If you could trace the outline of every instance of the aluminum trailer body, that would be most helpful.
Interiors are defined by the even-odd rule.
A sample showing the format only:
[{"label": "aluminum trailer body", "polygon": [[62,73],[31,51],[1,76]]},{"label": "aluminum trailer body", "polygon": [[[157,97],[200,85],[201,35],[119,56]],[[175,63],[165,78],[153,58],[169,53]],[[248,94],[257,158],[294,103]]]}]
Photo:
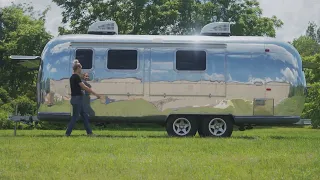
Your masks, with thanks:
[{"label": "aluminum trailer body", "polygon": [[53,39],[46,45],[41,56],[37,85],[38,107],[37,116],[40,121],[69,121],[71,117],[72,107],[70,103],[70,93],[69,78],[72,73],[72,61],[77,58],[83,66],[82,71],[89,73],[91,86],[97,93],[103,96],[100,100],[92,96],[90,105],[93,111],[90,115],[90,121],[109,122],[166,123],[168,133],[176,136],[194,135],[194,131],[206,136],[230,136],[233,131],[221,126],[244,125],[289,125],[298,122],[304,106],[305,98],[306,82],[300,55],[292,45],[267,37],[233,36],[188,35],[119,35],[76,34],[59,36]]}]

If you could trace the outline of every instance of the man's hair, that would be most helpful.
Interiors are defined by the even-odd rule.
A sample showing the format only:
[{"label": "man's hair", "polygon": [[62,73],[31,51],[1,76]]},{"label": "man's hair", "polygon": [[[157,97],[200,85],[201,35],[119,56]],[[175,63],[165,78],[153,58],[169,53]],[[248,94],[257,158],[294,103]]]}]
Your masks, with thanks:
[{"label": "man's hair", "polygon": [[73,62],[73,69],[75,72],[78,68],[82,68],[82,66],[79,62],[79,60],[75,59]]}]

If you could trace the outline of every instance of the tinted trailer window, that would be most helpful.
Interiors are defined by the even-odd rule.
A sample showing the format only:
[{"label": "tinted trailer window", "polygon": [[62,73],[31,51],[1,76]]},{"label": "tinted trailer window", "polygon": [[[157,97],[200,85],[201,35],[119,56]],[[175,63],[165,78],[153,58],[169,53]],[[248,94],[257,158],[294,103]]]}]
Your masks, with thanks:
[{"label": "tinted trailer window", "polygon": [[184,50],[180,50],[176,52],[176,69],[178,70],[197,71],[202,71],[206,70],[206,52],[204,51],[192,51]]}]

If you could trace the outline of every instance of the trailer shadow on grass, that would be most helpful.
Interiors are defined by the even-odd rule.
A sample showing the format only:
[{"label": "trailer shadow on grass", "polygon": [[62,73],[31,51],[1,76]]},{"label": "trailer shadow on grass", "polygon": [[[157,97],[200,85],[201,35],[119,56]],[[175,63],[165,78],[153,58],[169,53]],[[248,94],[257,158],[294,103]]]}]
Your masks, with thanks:
[{"label": "trailer shadow on grass", "polygon": [[234,136],[230,138],[234,139],[238,139],[253,140],[266,140],[270,139],[275,140],[300,140],[304,139],[315,140],[319,140],[319,138],[315,137],[309,137],[293,136],[283,136],[271,135],[257,136],[254,135],[250,136]]},{"label": "trailer shadow on grass", "polygon": [[99,138],[113,138],[120,139],[125,138],[139,139],[143,138],[158,139],[213,139],[211,140],[223,139],[227,140],[228,139],[235,139],[250,140],[248,141],[255,140],[319,140],[319,137],[293,136],[269,135],[234,135],[228,138],[214,137],[201,137],[197,134],[193,137],[171,137],[166,134],[152,135],[124,135],[102,134],[97,134],[96,136],[92,137],[88,136],[85,134],[75,134],[68,137],[64,136],[62,131],[62,133],[60,134],[49,134],[51,133],[45,134],[27,134],[23,133],[19,134],[18,132],[16,136],[12,134],[1,134],[0,137],[11,138],[17,138],[21,137],[26,138],[62,138],[60,139],[69,138],[89,138],[87,139],[94,138],[92,139]]},{"label": "trailer shadow on grass", "polygon": [[1,137],[32,137],[54,138],[78,138],[82,137],[93,138],[171,138],[168,136],[164,136],[166,135],[161,136],[149,135],[144,136],[136,135],[101,135],[99,134],[93,137],[88,136],[83,134],[84,135],[75,134],[77,135],[72,135],[68,137],[64,136],[65,135],[47,134],[39,134],[37,135],[20,135],[12,136],[14,135],[4,136],[0,136]]},{"label": "trailer shadow on grass", "polygon": [[[174,137],[169,137],[164,126],[151,124],[109,124],[105,126],[93,126],[93,132],[98,136],[90,138],[157,138],[161,139],[170,138],[176,138]],[[26,130],[22,130],[18,129],[16,136],[10,133],[0,133],[0,137],[32,137],[55,138],[73,138],[86,137],[85,131],[82,124],[77,124],[72,135],[69,137],[64,136],[65,131],[65,127],[61,126],[57,129],[47,129],[31,130],[33,129]],[[306,139],[306,137],[300,136],[296,136],[278,135],[262,132],[260,132],[264,134],[256,133],[250,133],[253,130],[265,130],[269,129],[278,128],[278,126],[254,126],[253,129],[248,129],[244,131],[245,133],[243,133],[240,131],[238,126],[234,126],[233,134],[229,139],[259,140],[266,139],[286,140],[293,139]],[[200,137],[197,133],[195,137],[185,137],[183,138],[212,139],[220,139],[222,138],[206,137]],[[279,126],[286,129],[286,128],[290,129],[295,128],[305,128],[302,126],[291,126],[283,127]],[[248,134],[245,132],[249,132],[249,134]]]},{"label": "trailer shadow on grass", "polygon": [[[91,125],[93,130],[97,130],[116,131],[165,131],[166,128],[164,124],[160,124],[140,123],[113,123],[115,124],[110,123],[96,124],[96,123]],[[49,123],[45,122],[48,124],[39,129],[46,130],[62,130],[66,129],[66,127],[67,123],[56,123],[58,122],[53,123]],[[306,126],[300,125],[271,125],[269,126],[253,126],[253,129],[271,129],[280,127],[283,128],[303,128]],[[82,123],[77,122],[74,128],[74,130],[84,130],[83,125]],[[239,131],[239,126],[235,125],[234,126],[233,131]],[[246,129],[246,131],[250,131],[252,129]]]}]

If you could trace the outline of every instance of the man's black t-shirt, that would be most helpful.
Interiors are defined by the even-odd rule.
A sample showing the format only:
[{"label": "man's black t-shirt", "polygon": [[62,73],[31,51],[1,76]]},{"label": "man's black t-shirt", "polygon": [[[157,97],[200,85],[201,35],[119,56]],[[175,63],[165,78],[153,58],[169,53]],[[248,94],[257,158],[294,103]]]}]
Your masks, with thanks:
[{"label": "man's black t-shirt", "polygon": [[[87,82],[85,80],[81,81],[88,87],[91,88],[91,85]],[[83,91],[85,95],[89,95],[90,93],[84,90],[85,91]]]},{"label": "man's black t-shirt", "polygon": [[72,96],[82,96],[83,94],[81,90],[81,85],[80,87],[79,83],[82,82],[80,76],[77,74],[73,74],[70,78],[71,95]]}]

